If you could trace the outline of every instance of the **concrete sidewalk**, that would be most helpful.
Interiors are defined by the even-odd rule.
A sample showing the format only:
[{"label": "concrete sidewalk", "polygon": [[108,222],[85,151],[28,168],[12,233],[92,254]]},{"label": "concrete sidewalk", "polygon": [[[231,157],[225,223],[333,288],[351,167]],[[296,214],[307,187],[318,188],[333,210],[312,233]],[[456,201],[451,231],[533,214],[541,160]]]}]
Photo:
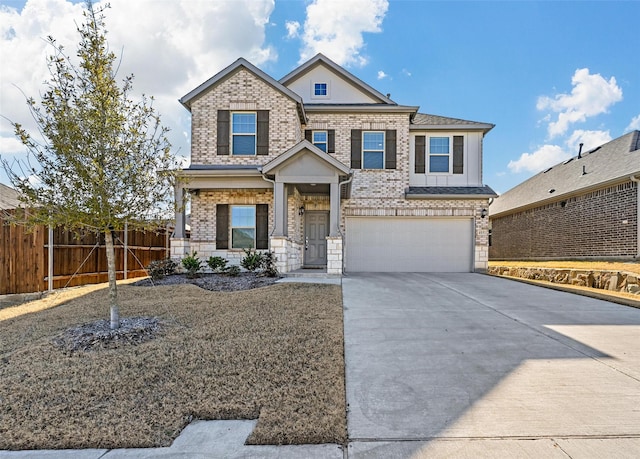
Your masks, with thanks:
[{"label": "concrete sidewalk", "polygon": [[348,406],[349,458],[464,457],[639,457],[640,445],[640,310],[602,301],[478,274],[366,274],[344,277],[346,385]]}]

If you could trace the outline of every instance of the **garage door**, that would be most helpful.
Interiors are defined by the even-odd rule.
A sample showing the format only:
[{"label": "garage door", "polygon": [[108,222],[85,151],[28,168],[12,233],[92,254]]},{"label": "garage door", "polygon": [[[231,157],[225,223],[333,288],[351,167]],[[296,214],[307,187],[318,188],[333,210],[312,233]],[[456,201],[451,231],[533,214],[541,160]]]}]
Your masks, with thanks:
[{"label": "garage door", "polygon": [[346,244],[345,251],[347,272],[469,272],[473,270],[473,239],[474,231],[472,219],[441,218],[351,217],[346,219]]}]

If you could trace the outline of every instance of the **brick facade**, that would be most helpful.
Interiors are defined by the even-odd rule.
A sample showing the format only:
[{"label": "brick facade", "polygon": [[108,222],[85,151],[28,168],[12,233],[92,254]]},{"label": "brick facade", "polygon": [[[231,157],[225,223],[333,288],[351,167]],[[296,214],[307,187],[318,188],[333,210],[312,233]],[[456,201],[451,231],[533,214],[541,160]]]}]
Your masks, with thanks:
[{"label": "brick facade", "polygon": [[512,214],[491,219],[492,225],[492,240],[489,250],[490,258],[496,260],[523,259],[610,258],[630,258],[637,254],[638,245],[637,236],[637,202],[638,185],[630,181],[619,185],[609,187]]}]

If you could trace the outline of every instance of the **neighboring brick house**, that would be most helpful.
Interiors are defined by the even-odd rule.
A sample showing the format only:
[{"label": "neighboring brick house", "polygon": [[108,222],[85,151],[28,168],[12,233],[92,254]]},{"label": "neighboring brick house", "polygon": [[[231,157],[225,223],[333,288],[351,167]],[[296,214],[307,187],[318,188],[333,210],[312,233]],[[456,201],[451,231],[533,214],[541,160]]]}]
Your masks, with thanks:
[{"label": "neighboring brick house", "polygon": [[303,267],[326,269],[328,274],[363,271],[470,271],[486,269],[488,258],[488,219],[484,218],[493,191],[482,183],[482,138],[494,125],[417,113],[418,107],[399,105],[320,54],[277,81],[241,58],[183,97],[180,102],[192,113],[191,166],[181,172],[187,182],[176,186],[176,198],[180,201],[186,191],[191,195],[191,238],[184,238],[184,213],[177,214],[172,250],[176,258],[195,250],[200,257],[222,256],[236,263],[243,255],[242,248],[268,249],[276,253],[278,268],[283,274]]},{"label": "neighboring brick house", "polygon": [[640,195],[638,191],[638,181],[640,177],[640,131],[636,130],[585,153],[543,171],[495,199],[490,206],[490,220],[492,227],[490,258],[498,260],[521,259],[549,259],[604,258],[631,259],[640,257]]}]

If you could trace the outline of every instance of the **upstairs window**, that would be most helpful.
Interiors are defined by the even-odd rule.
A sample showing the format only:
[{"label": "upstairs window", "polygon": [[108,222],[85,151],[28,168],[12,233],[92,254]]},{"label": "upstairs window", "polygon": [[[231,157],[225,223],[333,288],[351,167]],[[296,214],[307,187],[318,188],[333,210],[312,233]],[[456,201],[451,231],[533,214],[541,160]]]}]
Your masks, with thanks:
[{"label": "upstairs window", "polygon": [[256,129],[257,125],[256,118],[256,113],[238,112],[232,114],[232,155],[256,155]]},{"label": "upstairs window", "polygon": [[327,83],[314,83],[314,96],[325,97],[328,95],[328,90]]},{"label": "upstairs window", "polygon": [[448,173],[450,169],[450,137],[429,137],[429,172],[434,173]]},{"label": "upstairs window", "polygon": [[312,143],[317,147],[325,152],[327,152],[327,144],[328,138],[327,131],[313,131],[312,136]]},{"label": "upstairs window", "polygon": [[385,149],[385,133],[381,131],[366,131],[362,133],[362,169],[384,169]]}]

